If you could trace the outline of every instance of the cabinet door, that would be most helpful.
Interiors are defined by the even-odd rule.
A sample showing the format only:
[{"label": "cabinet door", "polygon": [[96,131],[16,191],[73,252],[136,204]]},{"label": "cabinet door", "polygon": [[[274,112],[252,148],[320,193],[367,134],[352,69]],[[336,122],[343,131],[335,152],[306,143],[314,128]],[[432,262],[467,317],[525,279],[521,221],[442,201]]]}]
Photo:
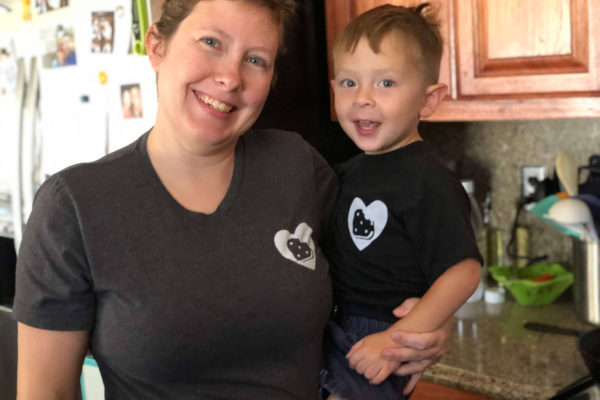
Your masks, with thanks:
[{"label": "cabinet door", "polygon": [[600,90],[599,67],[600,0],[485,0],[454,0],[457,51],[458,59],[458,97],[481,96],[488,98],[517,97],[543,97],[549,94],[558,94],[562,97],[595,95]]},{"label": "cabinet door", "polygon": [[[355,17],[370,9],[383,4],[391,4],[407,6],[414,6],[420,4],[420,1],[410,0],[325,0],[326,15],[329,78],[333,80],[333,68],[332,49],[334,41],[338,33]],[[448,39],[452,37],[451,32],[452,27],[448,24],[451,20],[451,14],[452,0],[430,0],[440,26],[440,32],[444,42],[444,46],[440,70],[440,76],[439,81],[447,84],[449,88],[449,92],[448,97],[456,98],[457,94],[456,87],[452,78],[455,74],[454,51],[453,42]],[[332,103],[331,108],[333,119],[336,119]]]},{"label": "cabinet door", "polygon": [[411,400],[492,400],[491,398],[481,395],[467,392],[457,389],[421,380],[417,385],[417,386],[411,397]]}]

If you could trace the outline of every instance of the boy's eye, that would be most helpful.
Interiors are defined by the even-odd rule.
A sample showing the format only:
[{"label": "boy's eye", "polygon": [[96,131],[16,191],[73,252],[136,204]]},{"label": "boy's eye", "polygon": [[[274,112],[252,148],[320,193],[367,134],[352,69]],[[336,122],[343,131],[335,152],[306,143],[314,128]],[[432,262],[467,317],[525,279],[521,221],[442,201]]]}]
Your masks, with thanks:
[{"label": "boy's eye", "polygon": [[381,81],[379,85],[380,86],[386,88],[393,87],[395,83],[394,81],[388,79],[384,79],[386,80]]},{"label": "boy's eye", "polygon": [[343,87],[351,88],[356,86],[356,84],[354,81],[347,79],[345,79],[340,82],[340,85]]}]

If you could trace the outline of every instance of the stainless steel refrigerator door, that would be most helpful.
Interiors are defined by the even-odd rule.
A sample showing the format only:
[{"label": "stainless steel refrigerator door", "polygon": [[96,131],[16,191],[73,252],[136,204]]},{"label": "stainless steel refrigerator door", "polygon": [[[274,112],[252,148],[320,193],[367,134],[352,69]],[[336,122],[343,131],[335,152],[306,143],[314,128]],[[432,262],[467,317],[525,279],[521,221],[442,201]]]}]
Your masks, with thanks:
[{"label": "stainless steel refrigerator door", "polygon": [[17,62],[17,83],[15,95],[15,101],[9,105],[14,108],[10,111],[13,117],[8,120],[8,128],[9,132],[8,141],[12,152],[11,156],[13,163],[10,183],[12,218],[13,223],[12,226],[16,249],[18,250],[21,240],[24,224],[22,209],[22,195],[21,182],[22,178],[21,161],[22,136],[23,132],[23,117],[26,91],[25,62],[24,58],[19,58]]},{"label": "stainless steel refrigerator door", "polygon": [[39,95],[40,75],[39,62],[37,57],[30,58],[29,76],[26,87],[26,91],[23,110],[22,131],[19,148],[20,163],[21,219],[22,217],[21,226],[25,225],[30,214],[35,194],[41,182],[39,170],[41,157],[40,141],[39,136],[40,123],[39,104]]}]

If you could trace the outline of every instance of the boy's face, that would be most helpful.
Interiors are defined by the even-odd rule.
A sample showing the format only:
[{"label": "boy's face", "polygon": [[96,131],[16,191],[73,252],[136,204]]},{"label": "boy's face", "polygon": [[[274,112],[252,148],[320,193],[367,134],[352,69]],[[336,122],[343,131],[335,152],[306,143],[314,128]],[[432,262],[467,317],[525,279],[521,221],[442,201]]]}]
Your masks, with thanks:
[{"label": "boy's face", "polygon": [[420,118],[420,111],[425,99],[427,86],[424,81],[423,73],[419,71],[411,49],[403,48],[402,41],[395,35],[387,35],[381,42],[379,54],[375,54],[365,38],[360,39],[353,53],[339,51],[334,54],[335,68],[335,79],[331,82],[335,96],[335,108],[340,123],[345,132],[361,150],[368,154],[377,154],[391,151],[420,139],[417,129]]}]

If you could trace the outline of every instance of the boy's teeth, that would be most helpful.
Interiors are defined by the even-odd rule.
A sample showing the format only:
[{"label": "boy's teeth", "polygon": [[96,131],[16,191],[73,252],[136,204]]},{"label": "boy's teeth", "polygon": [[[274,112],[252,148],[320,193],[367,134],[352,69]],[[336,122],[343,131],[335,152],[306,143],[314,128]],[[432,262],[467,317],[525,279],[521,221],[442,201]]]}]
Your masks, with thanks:
[{"label": "boy's teeth", "polygon": [[359,121],[359,126],[363,129],[372,129],[379,125],[379,123],[371,121]]},{"label": "boy's teeth", "polygon": [[219,111],[224,112],[229,112],[232,110],[232,106],[222,103],[214,99],[210,98],[204,95],[199,97],[201,101],[209,105],[213,108]]}]

